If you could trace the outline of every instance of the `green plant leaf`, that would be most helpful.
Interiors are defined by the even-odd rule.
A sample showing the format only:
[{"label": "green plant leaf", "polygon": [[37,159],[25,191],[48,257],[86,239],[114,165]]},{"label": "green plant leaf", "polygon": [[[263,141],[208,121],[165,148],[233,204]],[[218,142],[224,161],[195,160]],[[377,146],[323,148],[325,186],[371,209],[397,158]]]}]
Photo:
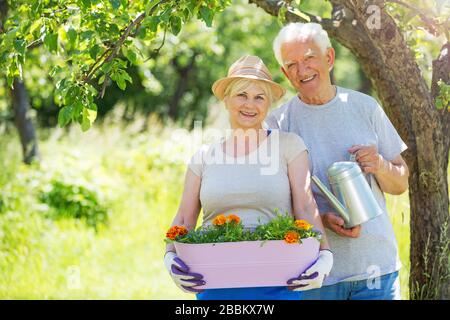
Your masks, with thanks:
[{"label": "green plant leaf", "polygon": [[71,121],[73,113],[73,107],[71,106],[65,106],[59,111],[58,116],[58,123],[60,127],[64,127],[65,126]]},{"label": "green plant leaf", "polygon": [[21,55],[25,55],[26,45],[26,41],[22,39],[18,40],[14,40],[14,47],[17,52]]},{"label": "green plant leaf", "polygon": [[114,10],[115,8],[115,10],[119,9],[119,8],[121,4],[122,3],[118,0],[109,0],[110,3]]},{"label": "green plant leaf", "polygon": [[181,18],[177,16],[173,16],[172,18],[171,16],[170,23],[171,31],[174,35],[178,35],[181,30],[182,24]]},{"label": "green plant leaf", "polygon": [[97,58],[99,51],[100,53],[100,48],[98,44],[96,44],[89,49],[89,54],[91,58],[95,60]]},{"label": "green plant leaf", "polygon": [[72,49],[75,46],[77,37],[77,33],[74,28],[69,28],[67,32],[67,36],[69,43]]},{"label": "green plant leaf", "polygon": [[44,44],[50,52],[56,52],[57,50],[57,45],[58,35],[55,33],[48,33],[44,38]]},{"label": "green plant leaf", "polygon": [[201,7],[199,12],[202,19],[206,24],[209,28],[210,26],[211,28],[214,15],[214,12],[210,9],[206,7]]}]

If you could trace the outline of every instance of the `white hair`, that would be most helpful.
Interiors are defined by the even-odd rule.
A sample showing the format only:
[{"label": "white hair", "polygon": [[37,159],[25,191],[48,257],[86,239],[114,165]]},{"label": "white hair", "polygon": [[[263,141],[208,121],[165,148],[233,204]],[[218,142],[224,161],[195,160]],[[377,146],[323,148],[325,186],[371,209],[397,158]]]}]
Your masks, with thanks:
[{"label": "white hair", "polygon": [[281,48],[284,43],[292,42],[298,40],[310,39],[314,41],[325,54],[326,49],[332,47],[327,32],[323,29],[321,25],[317,23],[290,23],[282,28],[273,42],[273,49],[276,59],[282,67],[283,63],[281,56]]}]

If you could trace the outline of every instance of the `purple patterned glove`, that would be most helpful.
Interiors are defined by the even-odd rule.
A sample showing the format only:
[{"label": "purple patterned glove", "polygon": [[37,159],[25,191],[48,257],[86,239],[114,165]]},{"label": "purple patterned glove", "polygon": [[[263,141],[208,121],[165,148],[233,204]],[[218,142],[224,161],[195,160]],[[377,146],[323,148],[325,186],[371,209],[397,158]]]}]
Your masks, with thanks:
[{"label": "purple patterned glove", "polygon": [[323,282],[330,272],[333,264],[333,253],[329,250],[322,250],[319,252],[319,256],[315,263],[310,267],[301,275],[297,278],[294,278],[287,281],[288,289],[296,291],[302,291],[314,289],[322,287]]},{"label": "purple patterned glove", "polygon": [[203,279],[203,277],[201,274],[189,272],[189,267],[173,252],[167,252],[164,258],[164,263],[175,284],[183,291],[189,293],[199,293],[204,291],[201,289],[193,288],[196,286],[200,286],[206,283]]}]

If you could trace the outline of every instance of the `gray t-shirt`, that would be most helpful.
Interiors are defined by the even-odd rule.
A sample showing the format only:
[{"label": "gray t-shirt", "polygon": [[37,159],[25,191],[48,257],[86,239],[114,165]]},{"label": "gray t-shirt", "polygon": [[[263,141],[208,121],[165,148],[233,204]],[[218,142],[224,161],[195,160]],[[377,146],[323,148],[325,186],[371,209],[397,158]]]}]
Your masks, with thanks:
[{"label": "gray t-shirt", "polygon": [[[337,87],[337,94],[331,101],[322,105],[307,105],[296,96],[279,108],[272,111],[266,119],[266,123],[268,127],[295,133],[302,137],[308,149],[313,174],[317,176],[331,190],[327,176],[327,168],[336,161],[348,161],[350,155],[347,150],[353,145],[358,144],[368,145],[373,143],[378,147],[378,151],[386,160],[392,160],[407,148],[381,107],[376,100],[369,96],[353,90]],[[360,237],[354,238],[342,237],[329,230],[326,232],[331,248],[334,253],[334,263],[331,273],[323,285],[330,285],[343,281],[354,281],[367,279],[397,271],[401,268],[395,236],[388,216],[384,195],[374,177],[370,174],[367,178],[380,205],[384,210],[384,214],[363,224]],[[313,191],[320,213],[335,211],[313,183]]]},{"label": "gray t-shirt", "polygon": [[203,225],[209,225],[218,214],[234,214],[240,217],[245,228],[254,229],[260,223],[266,223],[275,217],[277,210],[282,214],[292,214],[292,203],[287,169],[290,162],[306,149],[304,142],[297,134],[273,130],[270,134],[258,148],[246,156],[236,157],[229,155],[223,150],[221,141],[207,145],[202,146],[191,159],[188,166],[192,172],[201,178],[200,199],[203,211]]}]

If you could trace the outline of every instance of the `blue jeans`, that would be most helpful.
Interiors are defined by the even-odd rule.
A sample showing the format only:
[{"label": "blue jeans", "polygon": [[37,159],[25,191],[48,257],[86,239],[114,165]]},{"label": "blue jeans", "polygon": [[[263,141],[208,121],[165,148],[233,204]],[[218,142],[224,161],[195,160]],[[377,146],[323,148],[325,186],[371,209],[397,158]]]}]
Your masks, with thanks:
[{"label": "blue jeans", "polygon": [[300,292],[291,291],[286,288],[288,287],[258,287],[254,288],[239,288],[217,289],[208,289],[204,290],[204,292],[197,294],[197,300],[300,300],[301,296]]},{"label": "blue jeans", "polygon": [[305,300],[401,300],[399,277],[397,272],[366,280],[341,282],[336,284],[302,292],[302,299]]}]

